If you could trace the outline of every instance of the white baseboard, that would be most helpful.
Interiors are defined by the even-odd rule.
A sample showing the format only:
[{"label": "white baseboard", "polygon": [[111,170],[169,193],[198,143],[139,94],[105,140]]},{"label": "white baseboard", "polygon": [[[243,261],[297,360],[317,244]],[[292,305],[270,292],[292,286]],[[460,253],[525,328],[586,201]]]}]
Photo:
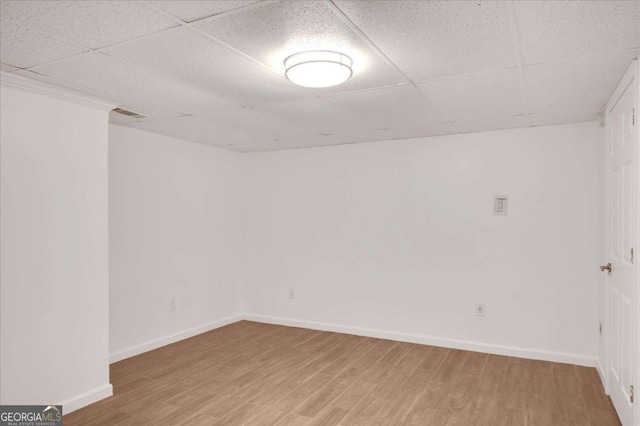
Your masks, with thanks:
[{"label": "white baseboard", "polygon": [[380,330],[347,326],[325,323],[251,314],[244,314],[244,319],[250,321],[335,332],[413,343],[479,352],[523,358],[571,364],[592,367],[596,366],[596,359],[579,355],[565,353],[499,345],[452,339]]},{"label": "white baseboard", "polygon": [[596,367],[602,378],[604,373],[596,359],[574,354],[500,345],[478,342],[396,332],[392,331],[346,326],[342,325],[269,316],[250,314],[238,314],[221,319],[217,321],[139,344],[129,348],[115,352],[110,355],[110,362],[113,363],[211,330],[243,320],[272,324],[335,332],[413,343],[508,356],[530,359],[565,363],[591,367]]},{"label": "white baseboard", "polygon": [[63,415],[65,415],[96,402],[109,397],[113,395],[113,386],[109,383],[63,401],[58,404],[63,406]]},{"label": "white baseboard", "polygon": [[596,366],[595,366],[600,378],[606,394],[608,395],[609,394],[608,390],[606,377],[604,368],[601,363],[599,358],[596,361]]},{"label": "white baseboard", "polygon": [[237,322],[243,319],[243,315],[233,315],[210,323],[195,327],[176,333],[148,341],[142,343],[125,349],[114,352],[110,354],[110,363],[114,363],[133,356],[185,339],[233,323]]}]

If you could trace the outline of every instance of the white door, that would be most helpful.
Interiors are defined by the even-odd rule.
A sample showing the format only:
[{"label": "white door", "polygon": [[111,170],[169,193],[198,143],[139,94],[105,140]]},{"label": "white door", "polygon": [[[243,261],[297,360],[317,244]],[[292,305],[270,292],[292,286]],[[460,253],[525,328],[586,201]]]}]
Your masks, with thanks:
[{"label": "white door", "polygon": [[635,120],[635,99],[637,91],[634,63],[607,105],[607,200],[608,208],[607,239],[607,256],[611,269],[607,274],[607,284],[610,288],[609,296],[609,392],[623,425],[634,425],[633,401],[633,389],[636,364],[636,344],[635,339],[637,331],[636,296],[636,281],[634,262],[640,259],[640,253],[634,253],[636,224],[636,193],[637,189],[636,156],[637,138]]}]

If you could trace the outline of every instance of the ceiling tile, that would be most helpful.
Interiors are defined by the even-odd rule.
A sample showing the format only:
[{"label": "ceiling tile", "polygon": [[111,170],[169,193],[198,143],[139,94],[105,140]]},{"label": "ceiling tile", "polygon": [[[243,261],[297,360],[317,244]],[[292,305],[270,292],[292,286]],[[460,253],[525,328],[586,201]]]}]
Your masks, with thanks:
[{"label": "ceiling tile", "polygon": [[236,128],[239,131],[246,131],[257,135],[262,140],[270,140],[275,138],[279,138],[288,133],[295,133],[302,130],[301,126],[282,119],[260,110],[250,107],[236,107],[198,115],[196,118],[210,121],[216,123],[220,127]]},{"label": "ceiling tile", "polygon": [[356,114],[349,110],[322,99],[310,99],[306,100],[279,103],[267,105],[260,108],[269,113],[296,124],[309,130],[314,134],[319,135],[322,133],[336,135],[353,129],[358,118]]},{"label": "ceiling tile", "polygon": [[240,134],[235,134],[220,128],[214,123],[202,120],[197,120],[190,117],[182,117],[184,118],[161,119],[156,118],[125,124],[129,127],[135,128],[195,142],[207,145],[233,149],[233,144],[239,142],[238,137],[243,136]]},{"label": "ceiling tile", "polygon": [[337,6],[414,82],[435,78],[511,67],[515,66],[515,62],[506,2],[451,1],[335,1]]},{"label": "ceiling tile", "polygon": [[171,1],[155,0],[151,3],[157,7],[186,22],[190,22],[222,13],[234,9],[248,5],[256,2],[256,0],[250,0],[246,1],[238,0],[219,0],[213,1],[209,0],[203,1]]},{"label": "ceiling tile", "polygon": [[374,51],[365,44],[324,2],[312,1],[286,1],[275,3],[268,3],[196,22],[194,26],[232,46],[283,74],[284,70],[283,62],[286,57],[294,53],[309,50],[336,50],[351,56],[353,60],[353,78],[334,88],[318,89],[318,93],[326,94],[399,84],[405,82],[404,77],[389,65]]},{"label": "ceiling tile", "polygon": [[89,88],[69,81],[62,80],[28,70],[17,69],[10,72],[23,77],[43,82],[51,85],[68,89],[77,92],[86,94],[91,96],[115,104],[119,104],[123,100],[119,100],[114,96],[101,90]]},{"label": "ceiling tile", "polygon": [[439,135],[455,133],[454,129],[444,120],[444,116],[436,108],[434,104],[430,101],[414,85],[406,85],[387,88],[341,94],[327,99],[358,114],[357,127],[369,132],[377,132],[376,136],[389,139]]},{"label": "ceiling tile", "polygon": [[470,133],[508,129],[528,127],[527,119],[524,115],[506,116],[492,115],[484,118],[470,117],[458,121],[453,124],[459,133]]},{"label": "ceiling tile", "polygon": [[291,146],[301,139],[304,131],[294,126],[279,126],[277,120],[272,120],[255,111],[239,108],[234,110],[230,110],[215,117],[188,117],[168,119],[160,119],[154,118],[129,124],[129,126],[209,145],[242,151],[249,150],[267,150],[278,149],[284,145]]},{"label": "ceiling tile", "polygon": [[14,22],[2,15],[0,19],[0,61],[3,63],[13,65],[14,67],[25,68],[72,56],[87,51],[87,49],[60,41],[24,27]]},{"label": "ceiling tile", "polygon": [[376,135],[375,140],[382,140],[405,139],[435,136],[448,135],[457,133],[456,129],[450,124],[446,122],[420,122],[410,126],[389,128],[389,130],[385,130],[380,134]]},{"label": "ceiling tile", "polygon": [[531,114],[528,117],[530,126],[538,126],[579,122],[590,121],[598,119],[602,108],[585,105],[576,104],[568,108],[549,110],[537,113]]},{"label": "ceiling tile", "polygon": [[158,12],[144,2],[126,1],[1,1],[1,13],[4,18],[14,23],[21,24],[31,29],[61,40],[91,48],[98,48],[172,27],[177,25],[175,21]]},{"label": "ceiling tile", "polygon": [[496,123],[497,128],[485,128],[481,130],[493,130],[514,127],[510,124],[521,122],[518,117],[523,113],[522,93],[517,69],[502,70],[424,82],[417,85],[452,124],[461,132],[468,132],[479,127],[479,122]]},{"label": "ceiling tile", "polygon": [[321,135],[312,130],[290,124],[256,110],[239,108],[234,110],[228,110],[220,113],[216,116],[200,116],[165,119],[154,118],[126,124],[133,127],[196,142],[245,152],[314,147],[364,142],[388,139],[375,132],[363,132],[346,128],[342,133]]},{"label": "ceiling tile", "polygon": [[299,146],[319,146],[380,140],[399,139],[456,133],[454,129],[440,118],[434,107],[421,92],[411,85],[386,88],[335,95],[328,98],[278,103],[261,107],[265,110],[282,118],[293,122],[311,132],[298,142]]},{"label": "ceiling tile", "polygon": [[320,136],[316,134],[306,134],[294,140],[289,140],[279,141],[276,149],[294,149],[341,145],[378,141],[387,139],[374,134],[367,134],[360,132],[352,132],[348,133],[336,134],[328,136]]},{"label": "ceiling tile", "polygon": [[236,104],[230,102],[193,88],[144,70],[124,64],[101,53],[87,53],[50,64],[34,68],[34,71],[53,78],[107,93],[127,107],[144,114],[154,116],[174,116],[181,113],[188,114],[201,114],[214,113],[223,109],[236,108]]},{"label": "ceiling tile", "polygon": [[595,54],[640,47],[640,1],[516,1],[515,6],[517,23],[520,35],[520,45],[524,64],[532,64],[564,58]]},{"label": "ceiling tile", "polygon": [[185,27],[180,27],[105,49],[103,52],[167,76],[173,77],[181,81],[244,104],[253,105],[298,98],[313,97],[313,93],[291,83],[287,79],[231,50]]},{"label": "ceiling tile", "polygon": [[551,110],[573,109],[578,106],[602,107],[606,103],[631,62],[638,54],[640,50],[636,50],[595,56],[587,56],[523,67],[527,96],[528,112],[533,114]]}]

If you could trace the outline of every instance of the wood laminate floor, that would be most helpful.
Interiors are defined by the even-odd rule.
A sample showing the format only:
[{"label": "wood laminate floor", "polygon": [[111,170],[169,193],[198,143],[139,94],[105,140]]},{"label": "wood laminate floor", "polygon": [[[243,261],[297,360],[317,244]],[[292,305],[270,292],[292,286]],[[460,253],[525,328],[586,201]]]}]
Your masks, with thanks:
[{"label": "wood laminate floor", "polygon": [[65,416],[64,426],[83,425],[364,425],[420,425],[553,426],[558,425],[603,426],[620,424],[609,398],[605,395],[596,370],[592,368],[500,356],[327,332],[242,321],[111,365],[111,382],[114,387],[114,396]]}]

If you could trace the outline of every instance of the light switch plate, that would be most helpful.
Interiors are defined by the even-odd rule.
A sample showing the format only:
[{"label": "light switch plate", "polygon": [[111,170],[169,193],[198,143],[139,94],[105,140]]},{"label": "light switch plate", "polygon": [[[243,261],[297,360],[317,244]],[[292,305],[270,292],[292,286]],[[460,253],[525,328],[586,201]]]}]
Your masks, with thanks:
[{"label": "light switch plate", "polygon": [[508,196],[504,195],[498,195],[494,196],[494,214],[497,215],[507,215],[508,213]]}]

